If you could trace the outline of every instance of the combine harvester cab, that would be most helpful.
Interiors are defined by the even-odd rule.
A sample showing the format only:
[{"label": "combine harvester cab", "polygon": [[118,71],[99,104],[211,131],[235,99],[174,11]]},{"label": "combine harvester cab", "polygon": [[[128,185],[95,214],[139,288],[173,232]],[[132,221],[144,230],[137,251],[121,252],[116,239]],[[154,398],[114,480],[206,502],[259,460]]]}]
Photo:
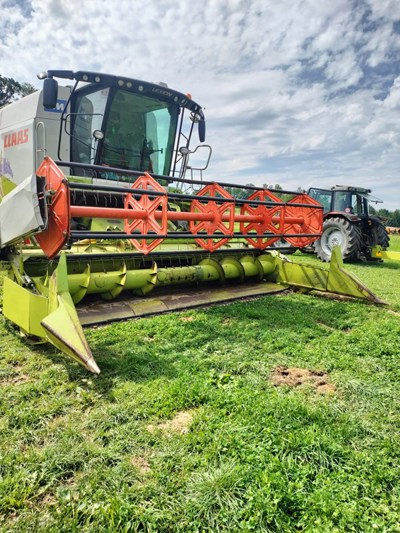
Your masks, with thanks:
[{"label": "combine harvester cab", "polygon": [[[329,268],[296,263],[268,249],[281,238],[296,248],[308,247],[322,234],[323,206],[306,194],[272,190],[203,180],[202,171],[207,169],[212,147],[205,144],[205,119],[201,107],[189,97],[160,84],[90,72],[50,71],[43,74],[44,89],[0,110],[0,127],[2,152],[1,167],[0,239],[2,258],[8,262],[10,272],[4,283],[3,314],[27,335],[52,344],[94,373],[100,372],[85,338],[82,326],[131,318],[281,291],[289,287],[335,293],[382,303],[354,276],[344,271],[339,250],[335,251]],[[75,80],[74,87],[59,87],[54,77]],[[196,131],[202,144],[190,149]],[[240,199],[231,194],[232,189],[243,190]],[[203,164],[192,162],[203,151]],[[194,180],[194,170],[200,175]]]}]

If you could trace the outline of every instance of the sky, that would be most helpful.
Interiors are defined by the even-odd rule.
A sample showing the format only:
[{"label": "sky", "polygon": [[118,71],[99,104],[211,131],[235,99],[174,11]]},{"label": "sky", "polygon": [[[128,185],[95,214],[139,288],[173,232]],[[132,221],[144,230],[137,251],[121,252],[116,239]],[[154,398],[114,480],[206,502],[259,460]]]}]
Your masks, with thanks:
[{"label": "sky", "polygon": [[279,184],[286,190],[314,187],[328,188],[340,184],[371,188],[374,195],[384,201],[377,208],[400,209],[400,0],[146,0],[0,0],[0,74],[41,88],[36,73],[50,69],[91,70],[151,81],[164,81],[170,87],[191,95],[203,107],[207,122],[207,143],[212,146],[213,154],[205,178],[209,180],[245,184]]}]

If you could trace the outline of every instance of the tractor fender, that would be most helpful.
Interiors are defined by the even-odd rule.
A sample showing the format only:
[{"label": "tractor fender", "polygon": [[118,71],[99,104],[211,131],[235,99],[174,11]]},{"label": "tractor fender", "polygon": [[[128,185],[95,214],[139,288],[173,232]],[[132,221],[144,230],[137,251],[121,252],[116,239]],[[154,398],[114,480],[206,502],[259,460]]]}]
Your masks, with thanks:
[{"label": "tractor fender", "polygon": [[369,220],[373,221],[375,224],[380,225],[385,225],[384,220],[382,217],[375,215],[373,215],[369,214],[368,216]]},{"label": "tractor fender", "polygon": [[361,219],[359,216],[349,213],[331,211],[330,213],[324,214],[324,221],[333,218],[342,218],[350,222],[351,223],[353,223],[361,221]]}]

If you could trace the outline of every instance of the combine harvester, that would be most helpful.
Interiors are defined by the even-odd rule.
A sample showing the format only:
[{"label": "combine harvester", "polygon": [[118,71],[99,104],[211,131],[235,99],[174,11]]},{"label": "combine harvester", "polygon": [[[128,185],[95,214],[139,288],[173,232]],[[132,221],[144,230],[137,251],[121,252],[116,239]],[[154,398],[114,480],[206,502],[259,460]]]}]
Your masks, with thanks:
[{"label": "combine harvester", "polygon": [[[165,85],[91,72],[49,71],[39,76],[44,80],[44,89],[0,109],[1,159],[0,239],[2,259],[8,263],[9,274],[4,283],[3,314],[24,333],[40,341],[48,341],[94,373],[100,373],[86,340],[82,326],[107,322],[276,292],[294,286],[304,291],[319,290],[382,303],[354,276],[344,271],[339,250],[335,251],[329,268],[295,263],[268,248],[283,238],[296,249],[308,246],[322,234],[323,206],[306,194],[272,191],[246,185],[246,199],[236,199],[228,190],[241,186],[203,180],[202,172],[208,165],[212,148],[205,144],[205,118],[201,107],[187,95],[171,90]],[[191,141],[196,130],[202,144],[191,150]],[[55,77],[74,81],[70,86],[59,87]],[[202,152],[204,164],[195,166],[192,160]]]}]

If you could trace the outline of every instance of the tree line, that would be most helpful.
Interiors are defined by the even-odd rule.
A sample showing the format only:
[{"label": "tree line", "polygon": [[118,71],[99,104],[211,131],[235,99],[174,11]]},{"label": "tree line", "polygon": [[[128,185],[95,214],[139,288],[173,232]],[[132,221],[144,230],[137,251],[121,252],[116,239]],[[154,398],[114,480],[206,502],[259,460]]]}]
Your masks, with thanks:
[{"label": "tree line", "polygon": [[371,214],[376,215],[382,218],[386,226],[393,227],[400,227],[400,208],[393,211],[390,211],[386,209],[379,209],[377,210],[370,206],[369,210]]},{"label": "tree line", "polygon": [[21,83],[11,78],[5,77],[0,75],[0,107],[1,107],[17,99],[25,96],[30,94],[37,90],[32,84],[24,82],[25,83]]}]

